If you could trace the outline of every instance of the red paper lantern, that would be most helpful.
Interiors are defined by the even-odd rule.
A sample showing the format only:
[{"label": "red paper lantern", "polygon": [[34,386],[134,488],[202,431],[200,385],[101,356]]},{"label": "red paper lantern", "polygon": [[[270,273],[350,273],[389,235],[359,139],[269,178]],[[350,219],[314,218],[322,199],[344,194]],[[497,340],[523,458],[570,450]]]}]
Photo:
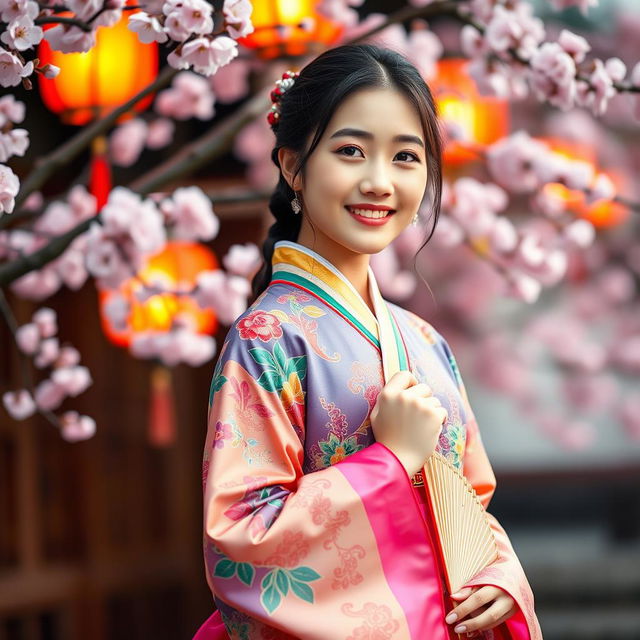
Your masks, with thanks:
[{"label": "red paper lantern", "polygon": [[473,79],[467,72],[468,61],[464,59],[444,59],[438,62],[436,78],[430,83],[437,105],[440,117],[460,130],[462,141],[451,140],[446,144],[443,155],[444,164],[457,165],[476,160],[480,151],[508,134],[510,127],[509,105],[505,99],[480,94]]},{"label": "red paper lantern", "polygon": [[[154,80],[158,71],[158,54],[157,43],[144,44],[139,41],[138,36],[127,28],[130,11],[124,11],[121,20],[111,27],[98,27],[96,34],[96,45],[86,53],[63,53],[51,49],[47,41],[43,39],[38,48],[38,57],[43,65],[49,63],[60,67],[61,71],[57,77],[50,79],[39,76],[39,87],[43,102],[67,124],[83,125],[92,120],[101,117],[126,102]],[[147,108],[154,98],[150,94],[136,104],[135,109],[141,111]],[[70,15],[62,12],[61,16]]]},{"label": "red paper lantern", "polygon": [[248,48],[256,49],[258,56],[264,59],[318,53],[339,38],[345,26],[333,22],[316,11],[318,0],[263,0],[253,3],[251,19],[255,31],[237,41]]},{"label": "red paper lantern", "polygon": [[116,345],[128,347],[135,333],[145,331],[169,331],[177,314],[188,315],[197,333],[214,334],[219,324],[214,311],[201,309],[191,297],[177,293],[162,293],[152,296],[144,302],[139,301],[135,294],[144,285],[152,286],[157,282],[170,291],[179,290],[191,290],[195,285],[198,274],[206,270],[214,270],[218,268],[218,262],[214,253],[207,247],[197,243],[181,241],[173,241],[168,243],[163,251],[150,258],[147,264],[137,275],[121,285],[117,293],[125,298],[130,304],[131,310],[126,329],[122,331],[115,331],[104,312],[104,306],[115,293],[110,291],[100,291],[101,320],[103,329],[108,338]]}]

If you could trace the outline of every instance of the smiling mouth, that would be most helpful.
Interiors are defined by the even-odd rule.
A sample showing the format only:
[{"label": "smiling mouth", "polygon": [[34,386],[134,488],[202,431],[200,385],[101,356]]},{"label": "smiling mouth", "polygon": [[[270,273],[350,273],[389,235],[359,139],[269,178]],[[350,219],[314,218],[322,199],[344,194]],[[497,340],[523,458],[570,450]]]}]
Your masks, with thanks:
[{"label": "smiling mouth", "polygon": [[368,218],[373,219],[380,219],[386,217],[395,213],[395,210],[377,210],[359,209],[348,206],[345,206],[345,209],[349,212],[359,216]]}]

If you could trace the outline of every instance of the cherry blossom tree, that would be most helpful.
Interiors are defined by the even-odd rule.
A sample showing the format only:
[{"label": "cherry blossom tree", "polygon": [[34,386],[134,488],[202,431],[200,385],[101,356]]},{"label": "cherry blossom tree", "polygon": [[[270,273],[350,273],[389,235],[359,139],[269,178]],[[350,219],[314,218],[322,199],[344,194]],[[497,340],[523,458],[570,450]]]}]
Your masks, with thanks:
[{"label": "cherry blossom tree", "polygon": [[[593,439],[593,427],[572,409],[609,411],[632,439],[640,438],[640,395],[624,391],[619,379],[640,373],[640,316],[637,295],[640,255],[632,239],[637,227],[638,193],[622,190],[599,165],[561,155],[540,137],[558,133],[569,140],[589,140],[604,164],[627,171],[633,160],[632,151],[605,134],[612,124],[634,131],[640,118],[640,65],[629,51],[543,21],[527,0],[416,0],[388,15],[368,13],[364,0],[322,0],[317,10],[345,27],[338,43],[368,41],[395,48],[415,63],[428,83],[436,78],[438,60],[448,54],[467,56],[469,72],[482,93],[498,96],[538,116],[518,122],[512,133],[484,148],[474,148],[477,160],[463,170],[446,172],[442,215],[429,250],[418,252],[418,264],[436,284],[437,310],[430,310],[425,296],[413,296],[417,283],[411,267],[429,221],[429,210],[420,211],[423,225],[409,229],[390,247],[371,259],[384,294],[431,316],[440,314],[475,358],[485,384],[512,397],[548,436],[567,448],[583,448]],[[33,75],[55,77],[61,70],[36,60],[34,49],[44,37],[54,50],[85,53],[95,45],[97,27],[114,25],[128,11],[128,26],[143,43],[156,42],[167,49],[167,64],[153,82],[130,101],[78,131],[70,140],[34,163],[31,172],[19,178],[10,166],[10,158],[27,154],[30,134],[19,126],[25,119],[25,105],[9,93],[0,97],[0,310],[23,357],[23,388],[3,391],[3,407],[17,421],[40,412],[69,442],[84,439],[96,432],[95,420],[72,411],[55,414],[65,398],[77,396],[91,386],[91,375],[76,349],[58,342],[55,312],[43,305],[26,325],[18,326],[3,290],[8,286],[17,296],[43,303],[62,287],[77,291],[91,278],[99,289],[114,292],[105,310],[114,329],[125,327],[131,304],[116,291],[172,239],[208,242],[220,232],[214,202],[196,186],[183,186],[168,194],[164,189],[172,180],[187,183],[191,174],[229,149],[246,164],[247,198],[263,199],[276,182],[269,156],[274,139],[266,120],[271,84],[287,67],[304,65],[305,60],[264,62],[237,42],[253,30],[249,0],[148,0],[133,8],[120,0],[66,0],[56,3],[31,0],[0,0],[0,86],[31,88]],[[95,197],[81,184],[46,202],[39,191],[60,167],[76,158],[99,136],[108,134],[112,163],[132,168],[144,149],[159,150],[169,145],[182,120],[211,122],[210,128],[172,157],[125,185],[116,186],[99,211]],[[258,246],[247,244],[234,246],[223,259],[224,269],[201,272],[192,291],[180,290],[229,325],[247,307],[251,278],[261,261]],[[198,334],[179,316],[168,333],[141,332],[133,337],[131,356],[199,366],[215,357],[215,338]],[[619,229],[602,230],[577,214],[550,184],[581,195],[585,203],[616,202],[631,212]],[[549,413],[532,390],[531,370],[541,356],[562,374],[562,393],[572,411]],[[490,326],[488,311],[500,301],[525,307],[551,300],[552,314],[528,314],[514,333]],[[587,17],[599,0],[548,0],[548,10],[578,10]],[[157,93],[150,111],[116,124],[142,97]],[[142,301],[167,289],[160,282],[142,286],[136,294]],[[443,122],[447,140],[467,143],[455,122]],[[243,101],[227,118],[216,117],[216,105]],[[251,75],[267,80],[260,90],[250,96]],[[619,30],[629,29],[632,21],[620,20]],[[40,380],[33,381],[34,368],[44,371]]]}]

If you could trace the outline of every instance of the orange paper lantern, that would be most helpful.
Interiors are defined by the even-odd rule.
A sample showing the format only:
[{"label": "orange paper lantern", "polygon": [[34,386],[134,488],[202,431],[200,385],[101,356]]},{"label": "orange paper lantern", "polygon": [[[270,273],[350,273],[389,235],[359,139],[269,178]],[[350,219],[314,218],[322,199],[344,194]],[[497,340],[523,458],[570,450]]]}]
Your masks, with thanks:
[{"label": "orange paper lantern", "polygon": [[287,56],[298,56],[321,51],[328,45],[334,43],[339,37],[344,29],[343,25],[333,22],[316,11],[317,0],[263,0],[259,2],[254,2],[251,19],[255,31],[237,41],[248,48],[256,49],[259,57],[266,59]]},{"label": "orange paper lantern", "polygon": [[[86,53],[63,53],[51,49],[47,41],[43,39],[38,48],[38,57],[43,65],[49,63],[60,67],[61,73],[51,80],[39,75],[39,85],[42,98],[46,106],[68,124],[81,125],[104,115],[126,102],[155,79],[158,69],[158,52],[156,43],[144,44],[139,41],[138,36],[127,28],[128,18],[131,12],[124,11],[121,20],[111,27],[99,27],[96,32],[96,45]],[[135,109],[141,111],[148,107],[154,96],[149,95],[136,104]]]},{"label": "orange paper lantern", "polygon": [[118,291],[132,306],[126,329],[122,331],[115,331],[104,312],[104,306],[115,293],[108,291],[100,291],[101,319],[103,329],[108,338],[116,345],[128,347],[135,332],[150,331],[169,331],[177,314],[188,316],[195,331],[204,334],[213,334],[217,330],[218,322],[214,311],[201,309],[191,297],[177,293],[162,293],[152,296],[144,302],[140,302],[135,295],[144,285],[151,287],[155,283],[170,291],[191,290],[195,285],[198,274],[206,270],[214,270],[218,268],[218,262],[213,252],[205,246],[197,243],[181,241],[173,241],[168,243],[163,251],[152,257],[138,275],[122,284]]},{"label": "orange paper lantern", "polygon": [[[561,183],[549,183],[544,186],[544,191],[563,201],[566,209],[580,217],[589,221],[598,228],[605,228],[615,226],[624,222],[629,216],[629,209],[621,204],[612,200],[600,199],[590,203],[583,191],[571,189]],[[604,174],[612,180],[617,190],[622,189],[624,180],[621,175],[610,171],[600,171],[597,166],[597,155],[595,149],[591,146],[577,142],[551,138],[541,139],[554,153],[570,160],[586,162],[593,167],[595,175]]]},{"label": "orange paper lantern", "polygon": [[440,117],[453,125],[460,131],[461,139],[449,141],[444,150],[443,157],[445,164],[462,164],[477,159],[479,151],[508,134],[510,127],[509,103],[501,98],[481,95],[478,91],[474,80],[467,72],[468,61],[464,59],[444,59],[438,62],[436,78],[430,84],[435,97]]}]

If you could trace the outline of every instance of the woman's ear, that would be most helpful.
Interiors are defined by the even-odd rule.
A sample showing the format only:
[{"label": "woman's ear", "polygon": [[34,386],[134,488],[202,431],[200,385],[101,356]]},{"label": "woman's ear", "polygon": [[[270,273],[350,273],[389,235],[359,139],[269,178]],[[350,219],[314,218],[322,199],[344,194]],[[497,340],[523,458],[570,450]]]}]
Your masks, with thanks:
[{"label": "woman's ear", "polygon": [[295,169],[298,158],[298,154],[294,151],[285,147],[281,147],[278,151],[278,158],[283,176],[291,188],[296,192],[301,190],[302,184],[300,173],[294,178]]}]

